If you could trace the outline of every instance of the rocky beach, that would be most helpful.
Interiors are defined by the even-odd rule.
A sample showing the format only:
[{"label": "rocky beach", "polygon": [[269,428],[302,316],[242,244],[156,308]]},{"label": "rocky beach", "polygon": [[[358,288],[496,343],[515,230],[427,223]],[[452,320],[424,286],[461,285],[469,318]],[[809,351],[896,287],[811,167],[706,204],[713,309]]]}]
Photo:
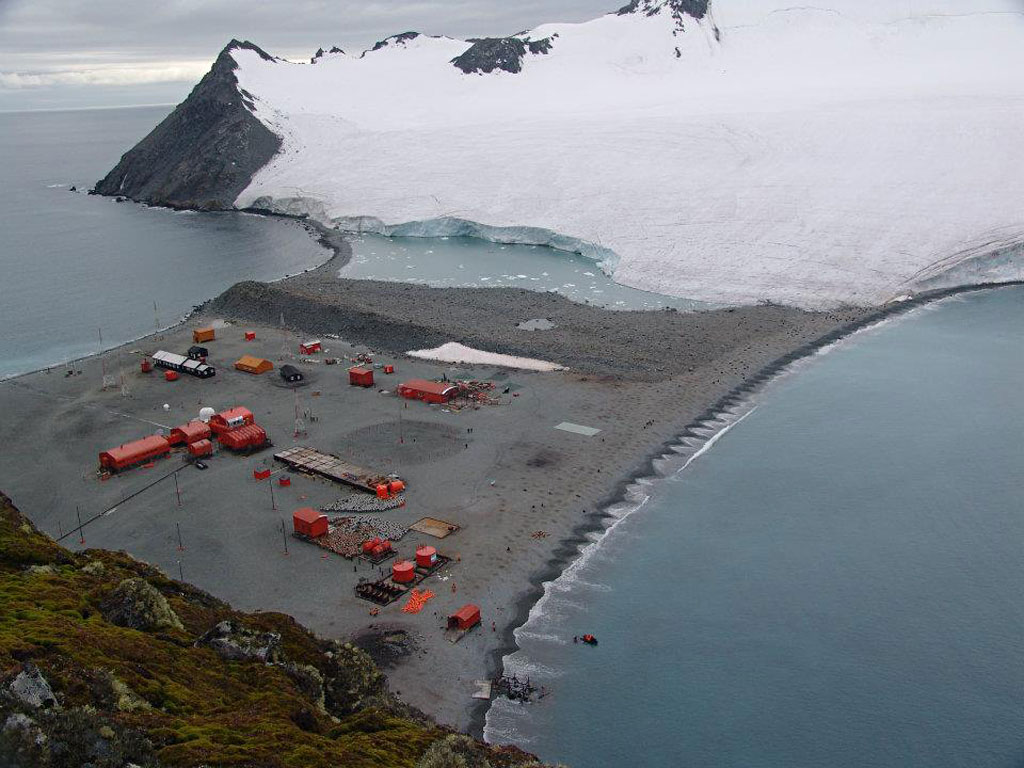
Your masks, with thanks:
[{"label": "rocky beach", "polygon": [[[325,637],[402,633],[388,676],[403,699],[447,724],[479,732],[487,702],[472,699],[473,681],[499,674],[499,659],[541,588],[573,556],[584,532],[602,526],[602,509],[691,425],[744,386],[756,386],[777,363],[845,332],[872,314],[864,309],[821,314],[769,306],[699,313],[610,311],[578,305],[556,295],[499,289],[445,289],[336,279],[337,260],[345,258],[345,245],[335,240],[338,256],[320,268],[273,284],[243,283],[231,288],[178,328],[73,364],[74,376],[59,367],[3,382],[1,429],[47,451],[45,466],[12,442],[2,448],[6,491],[37,525],[56,537],[74,527],[76,507],[84,518],[109,510],[83,530],[88,546],[123,549],[173,574],[179,566],[185,579],[245,609],[288,612]],[[151,482],[164,468],[136,470],[100,483],[95,470],[97,451],[190,419],[205,405],[247,405],[280,448],[294,443],[314,446],[361,464],[395,472],[408,482],[407,506],[388,515],[403,526],[427,515],[456,523],[462,530],[439,543],[411,533],[398,544],[433,543],[456,559],[425,614],[409,617],[393,604],[374,617],[351,590],[365,569],[297,542],[284,557],[281,529],[295,506],[333,502],[340,489],[300,476],[272,501],[266,485],[253,481],[251,468],[273,464],[265,453],[249,460],[221,454],[207,472],[182,474],[184,506],[158,487],[121,506],[118,501]],[[304,387],[289,389],[274,372],[259,378],[230,369],[241,353],[259,354],[279,365],[297,360],[298,343],[311,334],[323,336],[328,355],[351,360],[364,353],[398,368],[393,378],[379,375],[374,390],[349,387],[344,366],[307,365]],[[210,345],[216,378],[168,383],[138,372],[138,360],[158,348],[183,349],[189,345],[192,328],[211,323],[218,327],[218,340]],[[397,382],[410,376],[496,381],[500,404],[455,410],[397,399],[392,393]],[[409,358],[402,353],[455,340],[475,348],[556,361],[570,370],[544,373],[437,363]],[[484,626],[455,646],[443,639],[443,616],[469,600],[481,605]],[[119,372],[130,385],[101,391],[102,370]],[[564,421],[600,429],[592,438],[553,428]],[[316,415],[306,421],[306,434],[293,438],[295,409]],[[544,317],[555,327],[539,331],[517,329],[517,323]],[[176,523],[187,540],[184,555],[175,550]],[[416,444],[398,444],[406,427]],[[242,330],[256,333],[256,341],[244,342]],[[77,534],[61,543],[78,546]]]}]

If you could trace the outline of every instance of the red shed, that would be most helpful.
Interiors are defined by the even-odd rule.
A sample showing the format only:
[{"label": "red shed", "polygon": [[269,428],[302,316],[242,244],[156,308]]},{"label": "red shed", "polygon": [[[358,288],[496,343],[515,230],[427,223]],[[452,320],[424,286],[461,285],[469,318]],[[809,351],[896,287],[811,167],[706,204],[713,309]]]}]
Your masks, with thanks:
[{"label": "red shed", "polygon": [[184,425],[172,429],[169,438],[170,445],[190,445],[195,442],[211,438],[211,429],[209,425],[198,420],[194,420]]},{"label": "red shed", "polygon": [[214,434],[219,434],[244,425],[254,424],[254,417],[251,411],[243,407],[237,406],[230,409],[214,415],[209,419],[209,426]]},{"label": "red shed", "polygon": [[481,620],[479,607],[473,604],[467,604],[448,617],[448,628],[452,629],[467,630],[480,623]]},{"label": "red shed", "polygon": [[357,366],[349,369],[350,385],[369,387],[374,386],[374,373],[372,369]]},{"label": "red shed", "polygon": [[307,355],[318,353],[322,351],[322,345],[320,340],[313,340],[299,344],[300,353]]},{"label": "red shed", "polygon": [[111,471],[117,471],[158,458],[165,456],[170,452],[170,445],[167,439],[158,435],[154,435],[99,453],[99,461],[101,468]]},{"label": "red shed", "polygon": [[457,387],[450,383],[435,382],[422,379],[412,379],[399,385],[398,394],[408,399],[415,399],[430,403],[445,403],[452,399],[458,391]]},{"label": "red shed", "polygon": [[230,450],[240,452],[260,448],[268,442],[267,434],[263,428],[254,424],[248,424],[219,434],[218,439],[221,445]]},{"label": "red shed", "polygon": [[414,581],[416,576],[414,564],[409,561],[402,560],[396,562],[392,565],[393,579],[396,583],[408,583]]},{"label": "red shed", "polygon": [[188,451],[191,456],[199,458],[212,455],[213,451],[213,443],[208,439],[200,439],[188,444]]},{"label": "red shed", "polygon": [[328,534],[328,516],[312,508],[307,507],[296,510],[293,514],[293,524],[295,533],[315,538]]}]

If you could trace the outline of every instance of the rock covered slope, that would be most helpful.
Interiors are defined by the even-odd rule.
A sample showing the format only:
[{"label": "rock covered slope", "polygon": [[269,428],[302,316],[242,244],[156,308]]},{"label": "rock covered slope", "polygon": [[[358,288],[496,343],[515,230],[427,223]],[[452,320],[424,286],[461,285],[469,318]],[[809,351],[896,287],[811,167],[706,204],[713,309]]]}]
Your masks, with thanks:
[{"label": "rock covered slope", "polygon": [[219,55],[210,71],[193,90],[190,96],[123,158],[95,187],[98,194],[124,196],[151,204],[190,208],[215,209],[231,208],[237,195],[250,183],[253,173],[266,164],[280,148],[281,140],[252,114],[251,96],[239,88],[235,74],[236,64],[233,54],[245,50],[265,61],[274,60],[254,45],[233,40]]},{"label": "rock covered slope", "polygon": [[918,0],[912,4],[830,0],[795,5],[779,0],[633,0],[618,11],[582,24],[549,24],[513,36],[463,41],[404,32],[358,55],[318,52],[314,64],[274,60],[249,46],[229,51],[247,110],[282,141],[280,151],[259,168],[234,203],[335,221],[345,228],[416,235],[460,233],[574,249],[598,259],[621,283],[689,298],[728,303],[778,302],[808,308],[877,304],[920,288],[1024,278],[1020,257],[1024,236],[1024,147],[1018,129],[1024,110],[1024,15],[1015,0]]},{"label": "rock covered slope", "polygon": [[[386,680],[367,655],[351,645],[319,639],[284,614],[241,614],[207,594],[119,553],[91,550],[72,554],[41,534],[0,493],[0,766],[7,768],[106,768],[178,766],[324,766],[404,766],[422,768],[459,764],[473,767],[540,766],[517,749],[490,749],[434,725],[389,694]],[[443,761],[453,755],[462,756],[463,763]]]}]

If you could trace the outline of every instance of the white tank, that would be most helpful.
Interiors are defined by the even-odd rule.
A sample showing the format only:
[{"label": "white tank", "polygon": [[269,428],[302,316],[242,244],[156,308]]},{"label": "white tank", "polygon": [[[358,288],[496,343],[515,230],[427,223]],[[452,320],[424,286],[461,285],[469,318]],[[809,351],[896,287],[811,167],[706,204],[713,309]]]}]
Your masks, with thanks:
[{"label": "white tank", "polygon": [[200,409],[199,416],[199,420],[204,423],[208,423],[213,415],[216,413],[215,409],[211,407],[204,407]]}]

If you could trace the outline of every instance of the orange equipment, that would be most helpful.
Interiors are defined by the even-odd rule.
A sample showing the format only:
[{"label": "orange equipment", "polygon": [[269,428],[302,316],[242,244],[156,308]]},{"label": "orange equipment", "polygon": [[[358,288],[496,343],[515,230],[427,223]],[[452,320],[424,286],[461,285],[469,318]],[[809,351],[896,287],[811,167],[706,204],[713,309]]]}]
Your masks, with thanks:
[{"label": "orange equipment", "polygon": [[215,340],[216,336],[214,328],[210,327],[194,329],[193,334],[193,344],[199,344]]}]

